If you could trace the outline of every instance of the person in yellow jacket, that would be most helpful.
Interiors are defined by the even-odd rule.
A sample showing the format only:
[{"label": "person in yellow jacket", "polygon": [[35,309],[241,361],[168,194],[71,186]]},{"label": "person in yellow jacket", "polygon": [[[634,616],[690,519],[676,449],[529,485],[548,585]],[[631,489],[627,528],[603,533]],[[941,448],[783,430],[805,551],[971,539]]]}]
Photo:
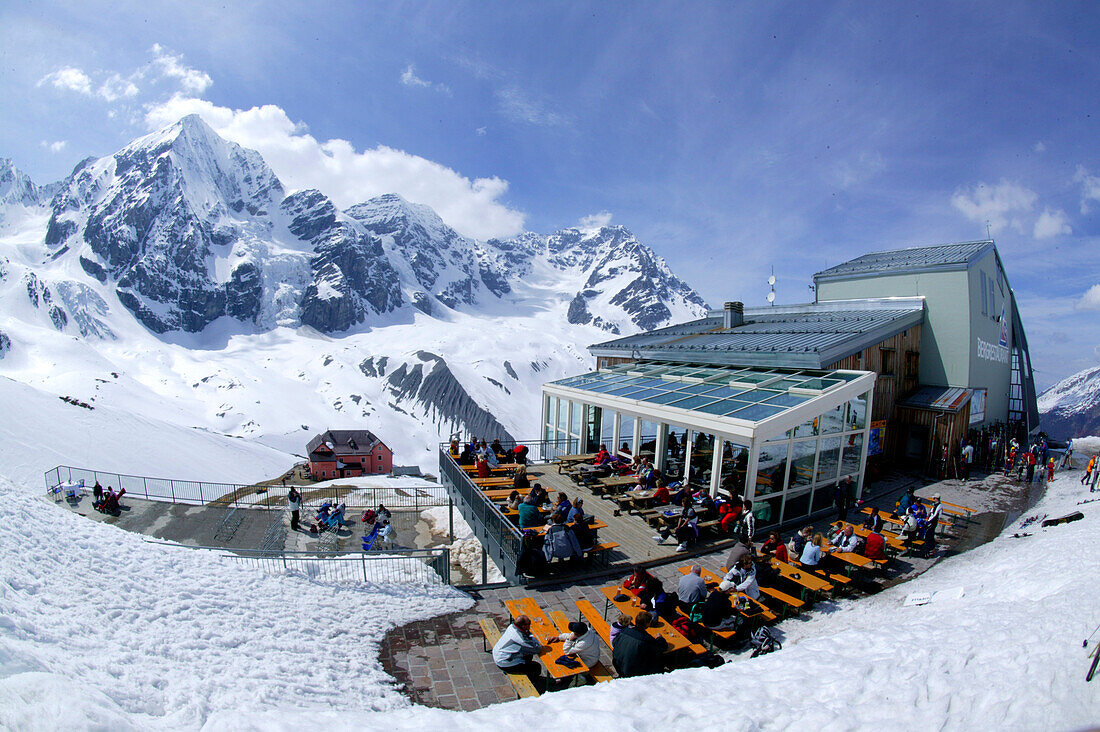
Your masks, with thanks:
[{"label": "person in yellow jacket", "polygon": [[1084,485],[1088,483],[1096,466],[1097,457],[1095,454],[1088,462],[1085,473],[1080,484]]}]

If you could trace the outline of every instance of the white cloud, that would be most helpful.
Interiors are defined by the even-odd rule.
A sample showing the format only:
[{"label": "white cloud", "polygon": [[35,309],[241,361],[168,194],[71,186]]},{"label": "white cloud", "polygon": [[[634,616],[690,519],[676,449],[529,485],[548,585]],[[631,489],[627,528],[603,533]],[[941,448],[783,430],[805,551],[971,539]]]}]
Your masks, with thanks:
[{"label": "white cloud", "polygon": [[447,85],[440,83],[434,83],[421,78],[417,75],[413,64],[409,64],[402,73],[400,79],[403,85],[411,87],[431,89],[449,96],[452,94],[451,90]]},{"label": "white cloud", "polygon": [[139,74],[132,75],[128,78],[124,78],[120,75],[116,73],[107,78],[99,88],[97,92],[100,97],[109,102],[122,98],[136,97],[140,90],[134,81],[141,78]]},{"label": "white cloud", "polygon": [[885,169],[885,163],[881,155],[877,153],[861,152],[855,160],[845,160],[835,165],[832,171],[832,176],[836,185],[842,189],[847,190],[876,176]]},{"label": "white cloud", "polygon": [[1044,141],[1040,140],[1034,144],[1033,149],[1034,153],[1042,153],[1046,151],[1046,145]]},{"label": "white cloud", "polygon": [[1079,300],[1074,305],[1075,309],[1080,310],[1095,310],[1100,311],[1100,284],[1096,284],[1089,288]]},{"label": "white cloud", "polygon": [[173,54],[159,44],[154,44],[151,49],[154,56],[151,66],[155,69],[162,78],[173,79],[178,82],[181,90],[187,94],[202,94],[213,83],[211,77],[204,72],[184,64],[182,54]]},{"label": "white cloud", "polygon": [[1090,202],[1100,202],[1100,176],[1091,175],[1084,166],[1079,165],[1074,176],[1074,182],[1080,183],[1082,188],[1080,209],[1082,214],[1086,215],[1090,212],[1091,208]]},{"label": "white cloud", "polygon": [[1069,223],[1068,217],[1063,210],[1045,207],[1034,225],[1033,235],[1037,239],[1045,239],[1060,235],[1067,235],[1072,234],[1072,229]]},{"label": "white cloud", "polygon": [[487,127],[483,126],[482,127],[478,127],[475,131],[478,136],[485,136],[487,133]]},{"label": "white cloud", "polygon": [[53,153],[58,153],[64,150],[67,146],[67,141],[63,140],[50,142],[45,140],[42,140],[39,145]]},{"label": "white cloud", "polygon": [[605,210],[595,214],[588,215],[580,219],[578,226],[582,229],[598,229],[610,225],[613,215],[609,212]]},{"label": "white cloud", "polygon": [[496,90],[495,94],[498,100],[501,112],[512,120],[540,126],[564,126],[570,123],[568,116],[550,109],[549,105],[534,99],[517,86],[511,85]]},{"label": "white cloud", "polygon": [[969,219],[983,224],[988,222],[992,233],[997,234],[1009,225],[1022,233],[1024,229],[1022,215],[1032,211],[1038,199],[1038,195],[1029,189],[1018,184],[1003,180],[995,185],[979,184],[971,191],[957,190],[951,200],[953,206]]},{"label": "white cloud", "polygon": [[431,82],[425,80],[418,77],[415,72],[415,67],[411,64],[406,67],[406,68],[401,75],[401,83],[407,86],[418,87],[431,87]]},{"label": "white cloud", "polygon": [[87,95],[92,95],[92,80],[83,70],[73,67],[64,67],[45,76],[37,82],[37,87],[46,84],[50,84],[56,88]]},{"label": "white cloud", "polygon": [[431,206],[443,220],[462,234],[480,239],[512,236],[522,231],[525,216],[499,200],[508,192],[508,182],[497,177],[470,179],[445,166],[406,152],[383,146],[357,151],[351,143],[343,139],[318,140],[306,132],[304,126],[293,122],[281,108],[271,105],[240,110],[217,106],[205,100],[177,95],[166,102],[147,108],[145,123],[155,129],[174,123],[187,114],[197,113],[221,135],[241,145],[259,151],[285,185],[292,189],[318,188],[343,208],[385,193],[396,193],[411,201]]}]

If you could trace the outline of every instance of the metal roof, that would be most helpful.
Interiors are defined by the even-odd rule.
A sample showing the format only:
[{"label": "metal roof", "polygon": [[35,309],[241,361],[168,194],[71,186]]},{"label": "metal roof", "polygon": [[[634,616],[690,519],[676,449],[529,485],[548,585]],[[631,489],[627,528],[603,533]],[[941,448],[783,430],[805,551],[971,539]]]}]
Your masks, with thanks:
[{"label": "metal roof", "polygon": [[922,388],[897,402],[896,406],[953,413],[960,411],[969,401],[974,390],[958,387],[948,387],[930,386]]},{"label": "metal roof", "polygon": [[825,368],[845,357],[862,350],[923,321],[923,298],[882,298],[876,299],[825,302],[813,304],[744,309],[744,324],[730,328],[723,327],[723,318],[719,315],[589,346],[590,352],[598,356],[629,356],[636,359],[794,368]]},{"label": "metal roof", "polygon": [[843,279],[860,275],[920,271],[929,271],[964,268],[972,261],[994,245],[991,240],[965,242],[900,249],[866,254],[822,271],[814,275],[815,282],[820,280]]}]

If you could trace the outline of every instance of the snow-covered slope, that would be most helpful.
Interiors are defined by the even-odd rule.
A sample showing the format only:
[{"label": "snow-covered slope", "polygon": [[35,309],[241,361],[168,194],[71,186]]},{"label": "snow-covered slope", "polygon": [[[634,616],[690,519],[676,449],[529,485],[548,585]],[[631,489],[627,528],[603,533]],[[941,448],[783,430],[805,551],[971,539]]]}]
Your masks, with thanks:
[{"label": "snow-covered slope", "polygon": [[435,468],[434,444],[452,433],[528,437],[538,434],[539,384],[592,366],[583,348],[608,336],[698,317],[705,303],[624,227],[569,229],[544,237],[530,232],[507,241],[480,242],[458,235],[429,208],[388,194],[341,211],[318,190],[286,191],[258,154],[223,140],[195,115],[100,159],[86,159],[60,184],[40,189],[8,162],[0,174],[0,374],[49,391],[193,427],[264,439],[282,449],[301,452],[310,435],[325,428],[368,426],[394,449],[399,463]]},{"label": "snow-covered slope", "polygon": [[1071,376],[1056,384],[1039,396],[1038,403],[1042,428],[1053,437],[1061,439],[1100,434],[1100,366],[1086,369]]}]

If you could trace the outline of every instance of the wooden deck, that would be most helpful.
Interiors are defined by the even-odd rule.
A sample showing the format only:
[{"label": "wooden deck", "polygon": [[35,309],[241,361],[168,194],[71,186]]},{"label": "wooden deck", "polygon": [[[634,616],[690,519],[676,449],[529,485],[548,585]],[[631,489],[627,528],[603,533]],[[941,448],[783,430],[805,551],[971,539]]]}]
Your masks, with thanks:
[{"label": "wooden deck", "polygon": [[[538,481],[549,493],[552,501],[556,501],[557,493],[564,492],[571,500],[577,497],[583,499],[586,513],[591,514],[608,526],[597,531],[600,542],[617,542],[620,547],[610,552],[608,573],[617,574],[635,564],[662,563],[686,558],[698,553],[711,552],[718,548],[731,545],[730,541],[721,539],[713,532],[704,532],[701,540],[692,545],[688,553],[676,553],[676,541],[670,539],[659,546],[653,538],[658,532],[642,518],[628,513],[624,509],[619,516],[613,515],[618,508],[615,503],[594,493],[590,488],[576,484],[568,475],[558,474],[556,464],[528,466],[528,474],[533,484]],[[582,574],[589,574],[587,568]]]}]

